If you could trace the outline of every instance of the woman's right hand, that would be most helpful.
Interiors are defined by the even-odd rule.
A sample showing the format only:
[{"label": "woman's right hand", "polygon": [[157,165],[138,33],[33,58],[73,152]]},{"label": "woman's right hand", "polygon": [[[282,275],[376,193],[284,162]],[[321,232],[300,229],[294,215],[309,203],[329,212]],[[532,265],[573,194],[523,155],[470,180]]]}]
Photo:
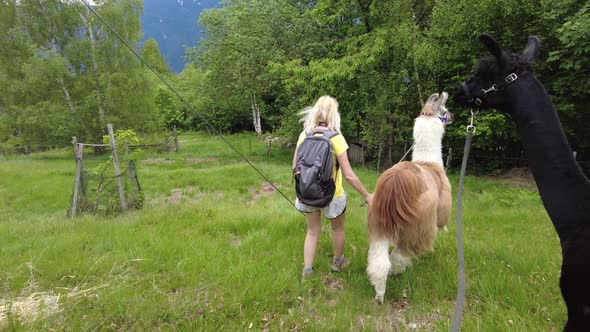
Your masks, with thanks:
[{"label": "woman's right hand", "polygon": [[368,193],[366,197],[365,198],[365,202],[370,206],[372,205],[373,201],[373,195],[375,194],[371,193]]}]

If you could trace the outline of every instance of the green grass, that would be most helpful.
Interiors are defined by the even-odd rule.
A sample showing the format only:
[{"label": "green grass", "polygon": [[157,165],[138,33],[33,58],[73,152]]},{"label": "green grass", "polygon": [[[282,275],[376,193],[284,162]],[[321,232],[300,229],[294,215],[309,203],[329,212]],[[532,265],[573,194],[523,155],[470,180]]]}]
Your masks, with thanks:
[{"label": "green grass", "polygon": [[[315,276],[304,283],[300,282],[305,224],[303,217],[279,193],[263,194],[264,180],[219,138],[198,134],[181,136],[181,152],[160,155],[148,154],[149,159],[138,165],[139,178],[147,199],[144,209],[113,217],[83,216],[71,220],[66,217],[73,185],[75,163],[69,150],[0,159],[0,299],[14,302],[32,294],[59,295],[59,311],[27,321],[10,315],[0,329],[15,330],[265,330],[402,331],[407,330],[448,331],[453,319],[457,282],[457,257],[454,215],[448,232],[437,238],[435,253],[418,259],[408,271],[388,280],[385,304],[380,307],[373,302],[374,292],[366,276],[367,243],[366,210],[359,207],[361,197],[346,184],[349,197],[345,254],[353,259],[347,271],[335,275],[329,271],[332,246],[327,222],[318,248]],[[468,176],[465,189],[463,217],[467,284],[463,331],[560,331],[567,315],[558,287],[560,250],[557,237],[536,192],[489,179]],[[267,145],[251,135],[243,134],[226,137],[290,198],[294,197],[290,174],[291,149],[273,148],[272,156],[267,155]],[[370,190],[374,188],[378,173],[355,166],[356,172]],[[451,175],[451,182],[456,190],[458,175]]]}]

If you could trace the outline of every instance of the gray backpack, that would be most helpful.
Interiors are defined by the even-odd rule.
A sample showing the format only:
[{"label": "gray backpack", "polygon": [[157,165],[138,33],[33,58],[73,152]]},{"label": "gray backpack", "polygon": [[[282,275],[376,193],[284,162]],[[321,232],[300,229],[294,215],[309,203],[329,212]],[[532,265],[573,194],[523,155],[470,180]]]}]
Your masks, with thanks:
[{"label": "gray backpack", "polygon": [[[316,130],[308,135],[299,146],[297,152],[296,161],[295,186],[297,198],[304,204],[316,207],[326,207],[331,201],[335,192],[335,183],[333,177],[333,149],[330,138],[339,134],[335,132],[326,130]],[[313,136],[317,134],[323,134],[320,136]]]}]

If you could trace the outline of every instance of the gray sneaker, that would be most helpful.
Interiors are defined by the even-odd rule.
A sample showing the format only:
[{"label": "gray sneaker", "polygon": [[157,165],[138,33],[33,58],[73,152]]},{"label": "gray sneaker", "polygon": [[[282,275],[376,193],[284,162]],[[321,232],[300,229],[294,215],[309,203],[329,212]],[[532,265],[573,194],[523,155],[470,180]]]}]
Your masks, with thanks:
[{"label": "gray sneaker", "polygon": [[305,268],[302,273],[302,279],[304,279],[304,280],[312,276],[313,274],[313,268]]},{"label": "gray sneaker", "polygon": [[338,272],[342,270],[349,265],[350,261],[349,259],[343,256],[339,259],[333,259],[333,261],[331,267],[332,272]]}]

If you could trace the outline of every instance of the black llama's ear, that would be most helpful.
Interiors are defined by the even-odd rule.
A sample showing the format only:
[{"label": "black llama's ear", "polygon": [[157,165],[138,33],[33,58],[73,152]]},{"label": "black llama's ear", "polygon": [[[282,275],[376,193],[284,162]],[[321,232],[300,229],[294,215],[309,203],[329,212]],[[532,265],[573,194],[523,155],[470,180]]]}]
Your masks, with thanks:
[{"label": "black llama's ear", "polygon": [[522,53],[525,59],[529,62],[533,62],[540,52],[541,45],[540,40],[538,37],[534,36],[529,36],[527,45],[525,49]]},{"label": "black llama's ear", "polygon": [[479,40],[489,51],[492,55],[499,59],[502,59],[502,50],[501,48],[491,35],[487,34],[484,33],[479,36]]}]

